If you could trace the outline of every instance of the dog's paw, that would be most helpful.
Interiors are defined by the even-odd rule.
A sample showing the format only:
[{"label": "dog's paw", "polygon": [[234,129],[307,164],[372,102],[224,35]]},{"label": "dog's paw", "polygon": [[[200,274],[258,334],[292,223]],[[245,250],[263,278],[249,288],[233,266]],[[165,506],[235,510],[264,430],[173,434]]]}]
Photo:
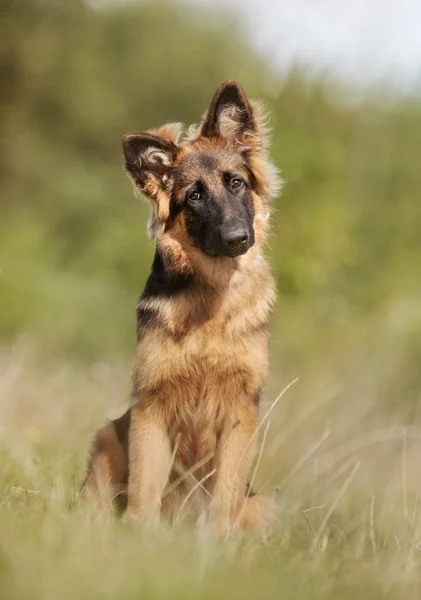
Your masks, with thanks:
[{"label": "dog's paw", "polygon": [[128,507],[125,512],[122,519],[124,523],[132,524],[135,523],[140,523],[155,526],[159,525],[160,521],[160,511],[154,510],[139,510]]},{"label": "dog's paw", "polygon": [[138,522],[140,520],[140,516],[138,512],[136,511],[127,509],[123,515],[122,519],[123,523],[131,524],[134,523]]}]

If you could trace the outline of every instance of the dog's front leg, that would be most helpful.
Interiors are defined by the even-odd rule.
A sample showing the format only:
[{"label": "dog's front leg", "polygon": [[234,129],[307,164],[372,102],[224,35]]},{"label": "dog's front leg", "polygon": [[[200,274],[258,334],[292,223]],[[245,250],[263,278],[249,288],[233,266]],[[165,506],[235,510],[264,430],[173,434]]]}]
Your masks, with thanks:
[{"label": "dog's front leg", "polygon": [[126,520],[135,520],[139,518],[145,518],[155,521],[159,521],[162,494],[169,476],[171,457],[170,441],[165,424],[160,413],[149,406],[146,410],[139,405],[132,408],[131,422],[129,436],[129,471],[128,494],[128,504],[125,517]]},{"label": "dog's front leg", "polygon": [[216,481],[210,506],[210,518],[221,534],[226,534],[235,523],[240,510],[245,500],[247,480],[255,452],[255,434],[257,422],[257,410],[255,405],[251,402],[237,412],[238,418],[229,423],[223,432],[217,458],[217,470]]}]

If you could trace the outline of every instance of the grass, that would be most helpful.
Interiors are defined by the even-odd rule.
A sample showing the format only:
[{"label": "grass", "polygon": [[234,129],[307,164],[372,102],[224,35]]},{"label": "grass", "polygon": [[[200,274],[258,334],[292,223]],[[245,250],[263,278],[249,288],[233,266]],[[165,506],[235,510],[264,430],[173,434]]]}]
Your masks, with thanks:
[{"label": "grass", "polygon": [[351,407],[346,390],[351,381],[316,397],[307,394],[311,382],[293,385],[269,413],[270,401],[262,410],[262,457],[256,473],[256,487],[272,494],[276,485],[280,522],[267,542],[248,537],[219,540],[205,526],[192,530],[183,525],[151,527],[127,525],[115,517],[103,519],[79,502],[75,494],[84,472],[90,438],[107,411],[109,416],[122,409],[128,392],[130,365],[123,361],[83,368],[72,364],[42,368],[26,345],[6,349],[1,360],[0,391],[0,590],[2,600],[33,599],[195,598],[284,598],[398,599],[419,598],[421,591],[421,501],[418,496],[421,428],[399,426],[380,412],[368,412],[364,397],[358,397]]}]

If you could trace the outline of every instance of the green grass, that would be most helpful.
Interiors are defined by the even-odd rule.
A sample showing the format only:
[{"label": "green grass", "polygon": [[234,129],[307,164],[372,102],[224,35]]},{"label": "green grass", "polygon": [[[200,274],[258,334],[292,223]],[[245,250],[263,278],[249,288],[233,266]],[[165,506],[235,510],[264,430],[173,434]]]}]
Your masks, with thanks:
[{"label": "green grass", "polygon": [[[249,536],[220,540],[204,526],[194,529],[163,524],[156,528],[126,524],[114,516],[103,518],[77,500],[76,491],[83,476],[90,437],[105,415],[122,408],[128,389],[130,364],[98,364],[88,369],[68,364],[46,370],[35,364],[34,353],[19,345],[5,353],[1,362],[0,389],[0,593],[1,599],[166,598],[283,598],[398,599],[420,597],[421,524],[418,497],[421,430],[415,427],[402,428],[379,420],[358,419],[364,412],[361,397],[351,409],[342,394],[310,399],[307,405],[300,395],[300,382],[290,389],[270,414],[270,423],[255,484],[269,493],[278,485],[279,524],[266,543]],[[262,417],[270,406],[270,399],[262,410]]]}]

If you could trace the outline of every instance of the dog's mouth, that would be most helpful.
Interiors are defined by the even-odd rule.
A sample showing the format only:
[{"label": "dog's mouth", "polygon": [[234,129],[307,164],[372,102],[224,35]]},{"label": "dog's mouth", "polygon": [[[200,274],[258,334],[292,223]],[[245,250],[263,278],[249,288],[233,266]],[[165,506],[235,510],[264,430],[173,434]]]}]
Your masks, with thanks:
[{"label": "dog's mouth", "polygon": [[213,257],[219,257],[234,258],[246,254],[249,249],[254,245],[254,239],[253,242],[237,246],[236,248],[220,247],[216,248],[208,246],[202,246],[201,249],[206,255]]}]

